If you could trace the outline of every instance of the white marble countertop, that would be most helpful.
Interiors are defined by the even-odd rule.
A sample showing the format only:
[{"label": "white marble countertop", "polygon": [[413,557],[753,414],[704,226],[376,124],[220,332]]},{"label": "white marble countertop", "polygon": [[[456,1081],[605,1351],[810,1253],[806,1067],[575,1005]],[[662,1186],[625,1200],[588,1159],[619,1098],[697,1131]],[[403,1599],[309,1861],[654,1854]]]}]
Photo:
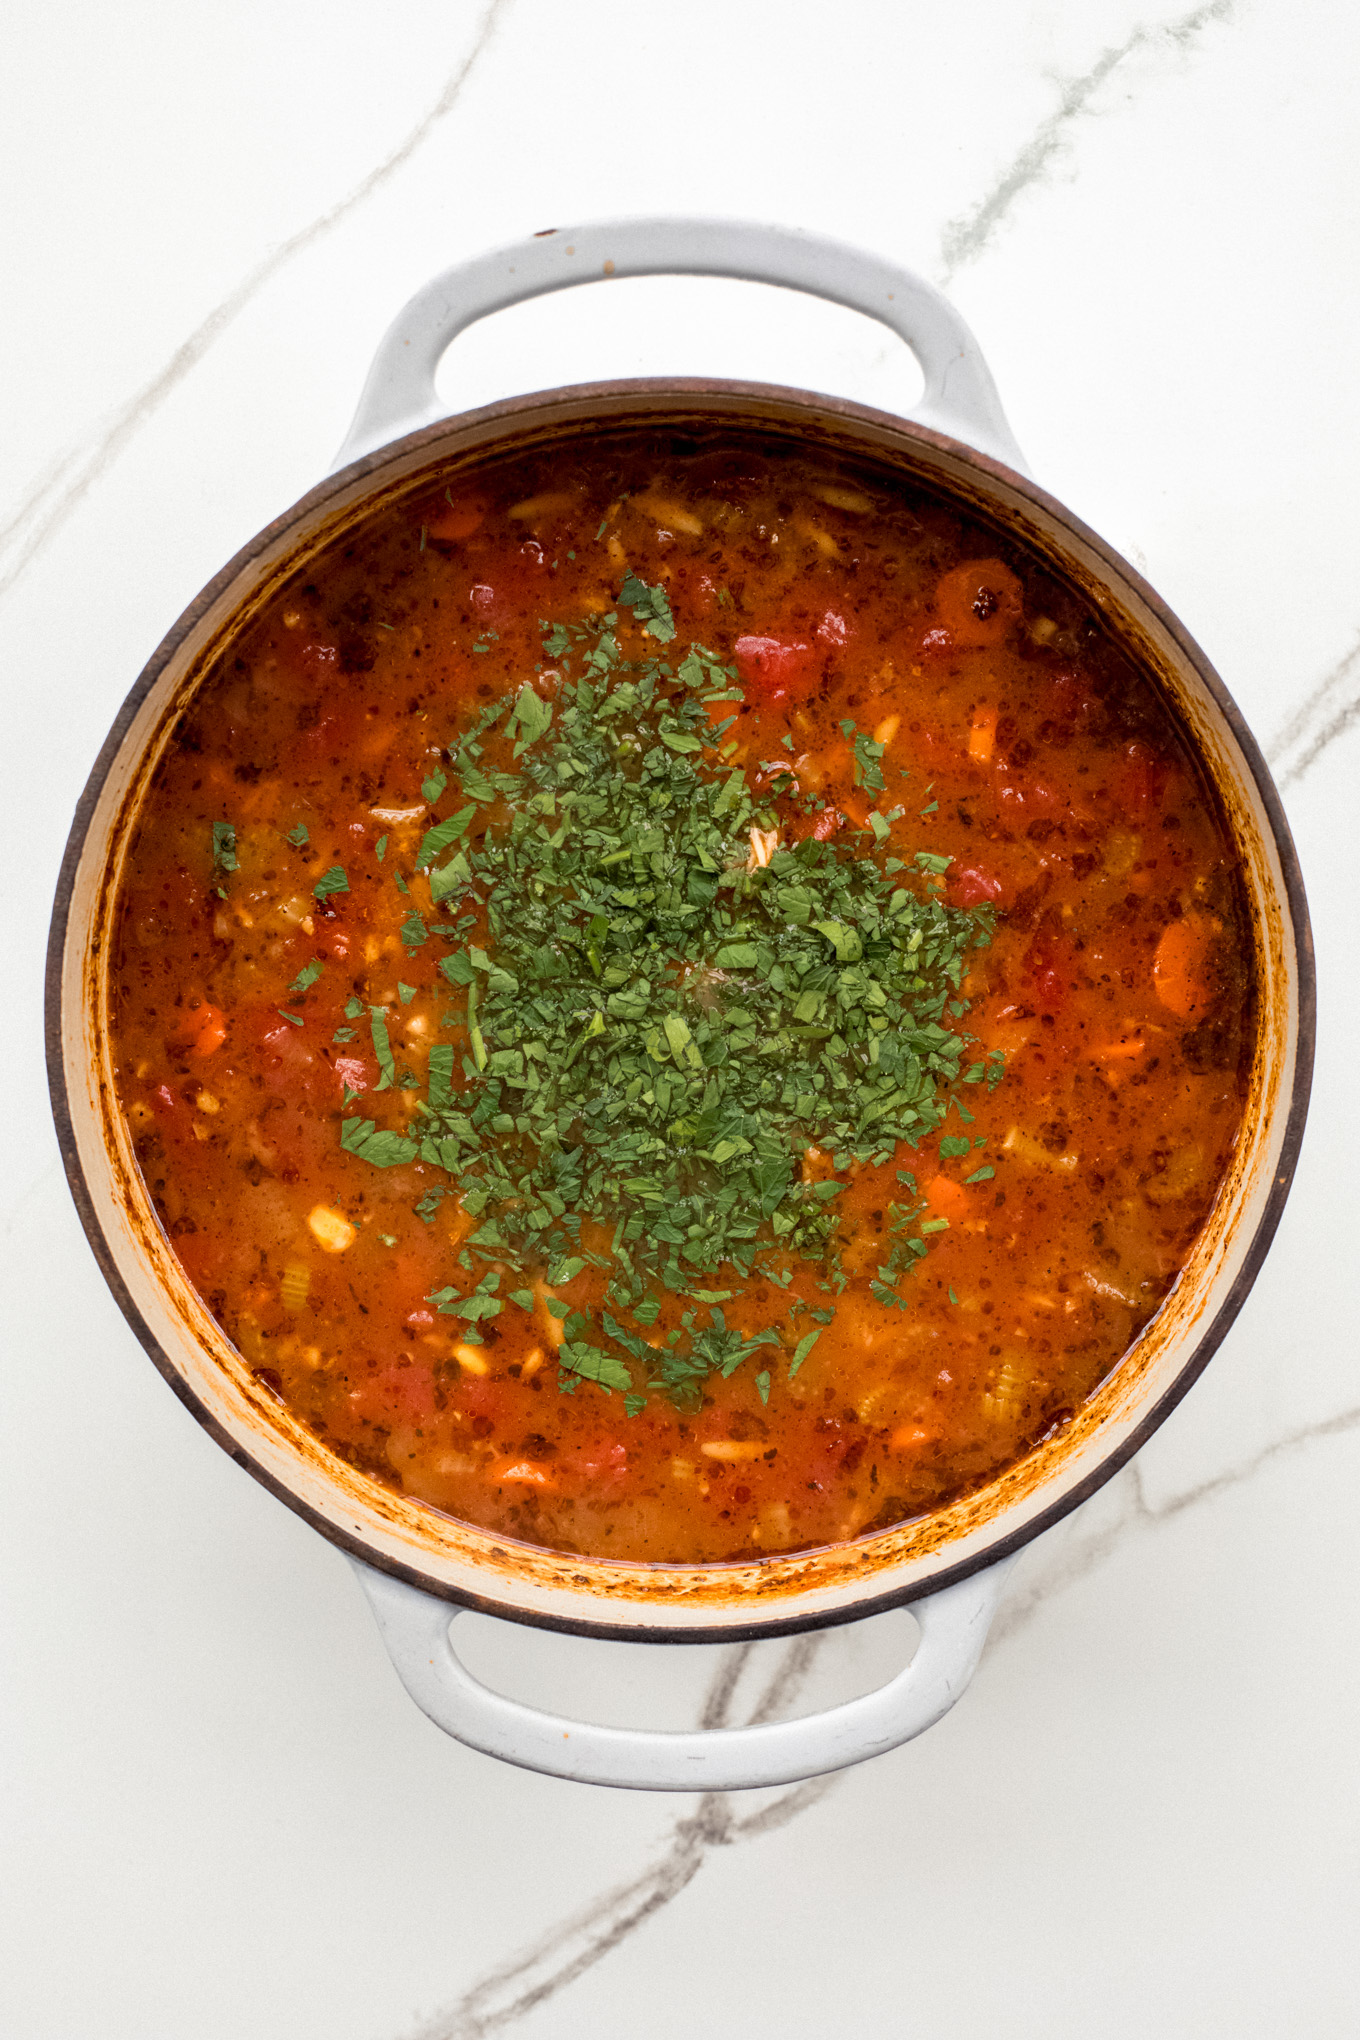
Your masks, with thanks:
[{"label": "white marble countertop", "polygon": [[[1029,2040],[1320,2040],[1359,2032],[1356,1715],[1360,1684],[1360,1384],[1356,1377],[1360,1084],[1344,1003],[1359,992],[1360,769],[1360,184],[1354,111],[1360,16],[1337,0],[1081,0],[732,4],[732,0],[242,1],[227,10],[198,0],[53,0],[10,13],[0,91],[6,226],[0,565],[4,695],[0,966],[9,1092],[2,1171],[5,1698],[0,2027],[9,2040],[572,2040],[876,2033]],[[978,333],[1034,472],[1142,567],[1214,658],[1274,760],[1310,887],[1322,1018],[1313,1113],[1292,1203],[1250,1303],[1204,1379],[1127,1472],[1021,1561],[973,1690],[925,1739],[829,1784],[703,1803],[561,1785],[497,1765],[442,1738],[402,1695],[343,1559],[228,1462],[154,1375],[98,1276],[67,1195],[49,1119],[38,1022],[46,916],[73,804],[115,708],[162,633],[220,562],[329,464],[379,332],[412,289],[458,257],[552,224],[649,211],[773,219],[853,239],[943,282]],[[658,281],[572,294],[502,316],[456,345],[441,378],[452,406],[570,379],[671,370],[758,375],[895,405],[914,387],[906,355],[856,316],[747,287]],[[586,1644],[483,1623],[476,1659],[521,1694],[666,1726],[692,1722],[731,1654]],[[741,1661],[733,1719],[777,1678],[790,1707],[867,1686],[902,1658],[911,1624],[898,1615]]]}]

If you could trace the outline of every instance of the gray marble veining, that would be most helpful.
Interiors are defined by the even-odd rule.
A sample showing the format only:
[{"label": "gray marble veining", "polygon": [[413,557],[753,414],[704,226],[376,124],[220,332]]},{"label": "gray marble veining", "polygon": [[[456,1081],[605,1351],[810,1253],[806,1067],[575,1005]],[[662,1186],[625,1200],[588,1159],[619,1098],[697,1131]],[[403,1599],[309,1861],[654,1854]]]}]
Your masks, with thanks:
[{"label": "gray marble veining", "polygon": [[1135,26],[1119,44],[1107,49],[1080,75],[1059,81],[1059,101],[1053,112],[1036,127],[976,203],[945,224],[941,234],[939,280],[946,285],[964,267],[988,251],[1022,194],[1039,185],[1051,174],[1066,147],[1072,125],[1089,112],[1100,89],[1133,55],[1160,44],[1188,54],[1210,26],[1231,20],[1237,0],[1208,0],[1170,23]]},{"label": "gray marble veining", "polygon": [[[713,1850],[734,1847],[783,1827],[841,1786],[844,1777],[835,1775],[783,1790],[745,1816],[729,1794],[709,1794],[673,1824],[668,1844],[632,1877],[604,1891],[551,1926],[524,1948],[483,1975],[446,2010],[410,2033],[409,2040],[477,2040],[504,2031],[560,1993],[620,1947],[690,1886]],[[1298,1453],[1311,1443],[1360,1430],[1360,1405],[1317,1423],[1291,1430],[1245,1461],[1156,1506],[1148,1501],[1136,1459],[1109,1487],[1107,1506],[1088,1530],[1077,1520],[1068,1529],[1041,1542],[998,1612],[985,1654],[990,1657],[1028,1626],[1045,1603],[1089,1576],[1131,1535],[1146,1534],[1250,1480],[1280,1457]],[[752,1723],[768,1720],[794,1707],[826,1635],[792,1638],[748,1719]],[[748,1644],[723,1653],[699,1717],[699,1726],[725,1726],[737,1683],[751,1648]]]},{"label": "gray marble veining", "polygon": [[1267,751],[1282,790],[1298,784],[1323,754],[1335,742],[1360,722],[1360,643],[1356,644],[1331,668],[1285,721]]},{"label": "gray marble veining", "polygon": [[0,529],[0,597],[13,585],[27,566],[56,535],[81,500],[265,286],[295,258],[338,228],[389,183],[451,114],[512,0],[490,0],[470,47],[447,77],[437,98],[382,161],[330,207],[272,249],[206,315],[155,374],[118,408],[84,443],[63,453],[38,477]]}]

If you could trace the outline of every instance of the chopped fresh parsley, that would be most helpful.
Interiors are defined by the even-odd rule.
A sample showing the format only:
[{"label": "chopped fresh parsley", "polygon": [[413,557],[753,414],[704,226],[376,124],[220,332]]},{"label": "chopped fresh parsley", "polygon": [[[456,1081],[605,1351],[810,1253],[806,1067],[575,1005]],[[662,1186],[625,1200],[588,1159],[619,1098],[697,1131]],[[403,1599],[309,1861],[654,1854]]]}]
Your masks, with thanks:
[{"label": "chopped fresh parsley", "polygon": [[374,1006],[370,1012],[370,1024],[372,1044],[381,1073],[380,1081],[375,1088],[380,1092],[392,1087],[395,1077],[395,1064],[390,1044],[388,1031],[383,1008]]},{"label": "chopped fresh parsley", "polygon": [[236,851],[236,831],[230,823],[216,821],[212,826],[212,853],[214,870],[221,873],[229,873],[238,870],[238,861]]},{"label": "chopped fresh parsley", "polygon": [[323,976],[324,966],[322,961],[315,958],[304,966],[289,986],[290,993],[302,993],[309,989]]},{"label": "chopped fresh parsley", "polygon": [[669,642],[675,638],[675,626],[666,591],[662,585],[648,586],[630,571],[626,575],[620,590],[619,600],[622,606],[632,610],[635,619],[657,642]]},{"label": "chopped fresh parsley", "polygon": [[314,895],[319,901],[331,895],[349,891],[349,882],[343,866],[334,864],[321,877],[314,888]]},{"label": "chopped fresh parsley", "polygon": [[376,1167],[388,1167],[411,1162],[417,1155],[417,1143],[389,1131],[379,1131],[372,1120],[350,1119],[341,1122],[341,1148]]},{"label": "chopped fresh parsley", "polygon": [[[740,767],[718,760],[709,703],[741,698],[734,671],[694,644],[678,665],[623,656],[615,610],[579,623],[542,625],[544,650],[559,668],[551,700],[525,679],[449,746],[450,786],[465,804],[426,831],[416,861],[436,903],[454,892],[474,908],[446,930],[413,910],[401,932],[408,947],[443,942],[438,968],[457,999],[428,1055],[426,1092],[409,1135],[346,1119],[341,1145],[380,1167],[415,1158],[442,1172],[477,1225],[456,1258],[476,1284],[440,1289],[430,1301],[476,1330],[503,1308],[499,1282],[519,1308],[592,1265],[606,1274],[605,1303],[590,1313],[549,1297],[563,1325],[558,1386],[624,1390],[631,1415],[654,1393],[693,1411],[709,1375],[727,1376],[762,1353],[756,1385],[762,1400],[804,1365],[832,1311],[813,1311],[814,1329],[794,1338],[801,1298],[764,1330],[729,1327],[722,1307],[760,1282],[786,1288],[801,1265],[831,1294],[843,1287],[841,1193],[855,1165],[881,1165],[939,1133],[960,1085],[1001,1074],[999,1061],[968,1062],[961,984],[970,950],[989,941],[993,910],[950,908],[930,881],[950,860],[918,852],[914,867],[881,852],[896,810],[849,844],[779,841],[763,865],[752,854],[755,831],[779,832],[780,814]],[[891,1207],[892,1241],[873,1294],[905,1310],[897,1288],[945,1220],[919,1221],[920,1204]],[[666,592],[626,575],[618,602],[660,644],[676,635]],[[383,1007],[368,1008],[380,1092],[400,1087]],[[848,726],[861,785],[880,790],[882,746]],[[667,1291],[683,1303],[681,1322],[658,1346],[647,1336]],[[833,1174],[805,1182],[802,1158],[813,1147],[832,1158]],[[942,1157],[969,1152],[966,1136],[943,1135]],[[494,725],[503,766],[479,741]],[[786,779],[782,801],[813,808]]]}]

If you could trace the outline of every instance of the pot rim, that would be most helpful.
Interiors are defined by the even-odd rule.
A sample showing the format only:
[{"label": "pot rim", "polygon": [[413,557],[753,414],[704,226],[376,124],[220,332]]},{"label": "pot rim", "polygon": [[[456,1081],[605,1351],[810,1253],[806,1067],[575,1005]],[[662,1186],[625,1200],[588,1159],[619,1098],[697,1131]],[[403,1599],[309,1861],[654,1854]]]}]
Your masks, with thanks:
[{"label": "pot rim", "polygon": [[[44,1035],[50,1095],[62,1162],[81,1224],[101,1272],[139,1343],[187,1409],[231,1458],[284,1504],[351,1557],[457,1606],[565,1633],[635,1642],[703,1642],[752,1639],[816,1630],[898,1608],[957,1583],[1017,1551],[1075,1510],[1127,1464],[1199,1378],[1238,1315],[1274,1238],[1297,1166],[1311,1087],[1316,1027],[1316,979],[1307,902],[1291,831],[1267,764],[1233,697],[1196,641],[1138,571],[1055,497],[1025,475],[949,435],[876,408],[794,387],[728,379],[667,376],[570,385],[509,398],[420,427],[330,473],[244,544],[186,607],[146,663],[119,708],[77,803],[57,880],[45,965]],[[456,435],[483,434],[476,450],[490,455],[496,443],[487,428],[524,426],[538,413],[617,398],[641,400],[655,408],[713,405],[713,418],[746,430],[774,430],[777,421],[739,407],[775,403],[832,425],[863,426],[943,453],[984,485],[998,484],[1027,502],[1100,563],[1104,584],[1122,583],[1160,626],[1208,694],[1226,726],[1261,804],[1279,865],[1297,975],[1297,1018],[1284,1132],[1270,1188],[1232,1281],[1163,1390],[1122,1437],[1112,1439],[1083,1477],[1007,1531],[1004,1503],[984,1546],[928,1575],[831,1608],[778,1614],[771,1603],[756,1621],[711,1611],[711,1619],[677,1628],[594,1619],[516,1606],[449,1584],[374,1546],[324,1515],[255,1457],[201,1400],[160,1345],[125,1283],[86,1180],[69,1099],[63,1051],[64,961],[76,880],[100,796],[134,718],[180,647],[236,579],[289,534],[355,488]],[[601,422],[627,427],[627,412]],[[796,1593],[780,1604],[791,1611]]]}]

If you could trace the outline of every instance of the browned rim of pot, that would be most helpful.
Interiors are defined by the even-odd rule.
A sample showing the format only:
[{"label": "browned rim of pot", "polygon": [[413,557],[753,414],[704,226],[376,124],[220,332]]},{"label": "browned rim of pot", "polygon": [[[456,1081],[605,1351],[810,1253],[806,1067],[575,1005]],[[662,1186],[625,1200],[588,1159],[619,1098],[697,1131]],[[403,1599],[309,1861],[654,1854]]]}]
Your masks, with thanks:
[{"label": "browned rim of pot", "polygon": [[[134,1334],[180,1400],[235,1461],[330,1541],[356,1557],[450,1602],[552,1629],[622,1640],[698,1642],[762,1637],[826,1627],[892,1609],[955,1583],[1017,1550],[1077,1508],[1119,1471],[1162,1423],[1202,1373],[1236,1318],[1270,1247],[1288,1195],[1302,1142],[1311,1085],[1316,1025],[1316,982],[1307,902],[1291,832],[1266,763],[1232,696],[1196,642],[1143,578],[1057,499],[1004,465],[942,434],[870,407],[791,388],[702,378],[663,378],[563,387],[505,401],[441,421],[403,437],[328,477],[241,548],[181,615],[130,689],[98,754],[76,809],[56,885],[45,970],[45,1046],[54,1120],[68,1183],[92,1252]],[[667,1630],[528,1611],[450,1586],[382,1553],[327,1519],[254,1458],[201,1401],[160,1346],[123,1282],[87,1181],[73,1125],[63,1057],[63,964],[75,884],[98,800],[134,717],[183,643],[236,579],[295,530],[303,530],[366,479],[377,485],[412,457],[464,451],[492,457],[565,420],[618,428],[693,424],[698,420],[740,431],[774,433],[869,463],[893,444],[945,455],[970,483],[969,510],[985,519],[999,484],[1053,525],[1066,543],[1097,558],[1115,610],[1122,587],[1152,616],[1215,704],[1261,803],[1280,865],[1297,977],[1297,1028],[1286,1122],[1274,1177],[1234,1278],[1166,1388],[1082,1479],[1009,1531],[1001,1511],[994,1540],[928,1579],[867,1594],[842,1608]]]}]

